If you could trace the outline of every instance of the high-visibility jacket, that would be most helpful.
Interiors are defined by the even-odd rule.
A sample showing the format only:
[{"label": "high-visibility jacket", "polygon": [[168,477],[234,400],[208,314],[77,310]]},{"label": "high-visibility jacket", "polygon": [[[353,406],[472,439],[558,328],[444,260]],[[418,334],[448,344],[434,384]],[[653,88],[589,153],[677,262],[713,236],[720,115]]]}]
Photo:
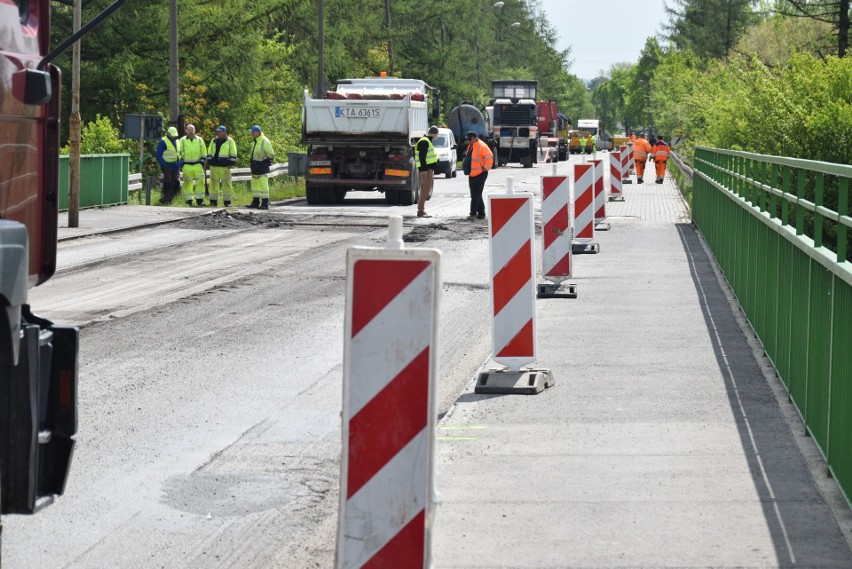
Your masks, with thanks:
[{"label": "high-visibility jacket", "polygon": [[655,161],[667,161],[670,153],[669,145],[665,142],[661,140],[657,140],[653,148],[652,152]]},{"label": "high-visibility jacket", "polygon": [[418,149],[417,158],[418,163],[422,168],[424,164],[421,164],[419,148],[421,143],[425,141],[427,144],[427,151],[425,159],[425,166],[438,163],[439,160],[431,139],[427,136],[423,136],[422,138],[418,140],[416,147]]},{"label": "high-visibility jacket", "polygon": [[595,135],[591,135],[589,142],[590,146],[594,149],[596,145],[596,142],[597,140]]},{"label": "high-visibility jacket", "polygon": [[588,142],[588,139],[585,137],[579,139],[579,144],[580,148],[585,148]]},{"label": "high-visibility jacket", "polygon": [[270,140],[265,136],[261,134],[256,138],[255,138],[251,153],[251,161],[263,161],[268,158],[270,159],[274,158],[274,152]]},{"label": "high-visibility jacket", "polygon": [[471,154],[471,170],[470,177],[475,177],[490,170],[493,166],[493,153],[486,143],[478,139],[474,143],[470,145],[469,151]]},{"label": "high-visibility jacket", "polygon": [[164,136],[161,140],[165,143],[165,148],[162,154],[163,161],[169,163],[175,163],[179,161],[180,157],[180,140],[172,141],[168,136]]},{"label": "high-visibility jacket", "polygon": [[237,147],[234,141],[230,136],[226,136],[222,143],[218,144],[219,138],[215,137],[209,142],[207,155],[208,161],[212,166],[226,167],[234,164],[237,157]]},{"label": "high-visibility jacket", "polygon": [[185,136],[180,139],[179,146],[182,159],[185,164],[194,164],[201,163],[204,159],[206,155],[206,147],[202,138],[197,136],[190,138]]},{"label": "high-visibility jacket", "polygon": [[634,160],[643,162],[648,159],[648,155],[652,152],[652,148],[649,142],[644,138],[639,138],[635,140],[633,151]]}]

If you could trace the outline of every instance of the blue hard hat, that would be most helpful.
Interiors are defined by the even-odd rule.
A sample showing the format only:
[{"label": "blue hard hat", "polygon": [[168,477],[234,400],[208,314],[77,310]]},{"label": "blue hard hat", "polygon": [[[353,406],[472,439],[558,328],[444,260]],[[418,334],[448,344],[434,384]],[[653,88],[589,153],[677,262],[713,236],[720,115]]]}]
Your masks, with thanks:
[{"label": "blue hard hat", "polygon": [[253,125],[250,130],[250,132],[261,132],[261,128],[257,125]]},{"label": "blue hard hat", "polygon": [[216,128],[217,133],[218,132],[227,132],[227,128],[225,126],[221,125]]}]

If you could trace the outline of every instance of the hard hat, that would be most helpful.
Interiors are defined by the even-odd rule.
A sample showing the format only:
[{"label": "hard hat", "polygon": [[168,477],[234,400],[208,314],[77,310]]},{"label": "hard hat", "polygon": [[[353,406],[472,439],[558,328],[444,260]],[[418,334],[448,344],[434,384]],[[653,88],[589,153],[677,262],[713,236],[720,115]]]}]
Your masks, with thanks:
[{"label": "hard hat", "polygon": [[178,132],[176,128],[174,127],[169,127],[167,131],[169,135],[173,136],[174,137],[178,136]]},{"label": "hard hat", "polygon": [[257,125],[253,125],[250,130],[251,133],[256,132],[260,133],[261,132],[261,128]]},{"label": "hard hat", "polygon": [[433,125],[433,126],[430,127],[428,131],[428,134],[437,135],[439,132],[438,127]]},{"label": "hard hat", "polygon": [[225,126],[221,125],[216,128],[217,133],[218,132],[227,132],[227,128]]}]

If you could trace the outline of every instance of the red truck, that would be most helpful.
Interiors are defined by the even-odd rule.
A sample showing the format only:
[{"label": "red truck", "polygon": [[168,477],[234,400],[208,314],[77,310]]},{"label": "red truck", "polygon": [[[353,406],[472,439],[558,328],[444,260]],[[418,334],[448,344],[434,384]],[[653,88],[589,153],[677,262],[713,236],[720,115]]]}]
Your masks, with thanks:
[{"label": "red truck", "polygon": [[545,147],[550,147],[555,150],[555,155],[551,157],[553,162],[566,160],[568,153],[568,131],[570,120],[563,114],[558,112],[556,102],[552,101],[536,101],[539,142],[539,147],[542,152]]},{"label": "red truck", "polygon": [[49,62],[125,2],[117,1],[49,54],[50,18],[49,0],[0,0],[0,185],[0,513],[32,514],[54,501],[54,497],[63,493],[73,452],[77,421],[77,376],[79,335],[78,328],[57,325],[33,314],[27,301],[29,287],[44,283],[54,274],[56,263],[59,196],[60,71]]}]

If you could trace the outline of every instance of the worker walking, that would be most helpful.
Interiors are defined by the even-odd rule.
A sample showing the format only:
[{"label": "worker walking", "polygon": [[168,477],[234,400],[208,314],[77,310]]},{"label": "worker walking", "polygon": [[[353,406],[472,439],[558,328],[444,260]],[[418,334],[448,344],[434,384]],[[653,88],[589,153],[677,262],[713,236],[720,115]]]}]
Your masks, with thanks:
[{"label": "worker walking", "polygon": [[233,199],[233,188],[230,168],[236,164],[237,152],[237,147],[233,139],[227,135],[227,128],[221,125],[216,128],[216,137],[210,141],[207,152],[207,158],[210,169],[210,206],[218,206],[219,192],[221,187],[224,207],[229,207]]},{"label": "worker walking", "polygon": [[656,169],[656,184],[663,184],[666,170],[666,165],[670,152],[669,145],[664,141],[662,136],[658,135],[656,138],[656,142],[652,150]]},{"label": "worker walking", "polygon": [[426,135],[420,138],[416,145],[417,164],[420,177],[420,191],[418,202],[417,217],[431,217],[425,213],[425,202],[431,198],[434,180],[434,170],[438,161],[438,157],[434,147],[432,141],[439,132],[438,127],[433,125],[429,129]]},{"label": "worker walking", "polygon": [[579,153],[582,155],[586,153],[586,148],[588,140],[586,136],[582,136],[584,137],[579,138]]},{"label": "worker walking", "polygon": [[485,204],[482,196],[488,173],[493,166],[493,153],[486,143],[480,140],[475,132],[471,131],[467,136],[469,142],[468,153],[470,160],[469,188],[471,199],[468,220],[485,219]]},{"label": "worker walking", "polygon": [[162,194],[160,200],[160,205],[168,205],[180,191],[180,142],[178,139],[178,130],[174,127],[169,127],[166,135],[162,137],[157,146],[155,154],[156,159],[160,166],[163,175],[162,182]]},{"label": "worker walking", "polygon": [[204,163],[206,159],[206,147],[202,138],[196,135],[196,127],[190,123],[186,128],[186,135],[180,139],[179,147],[182,165],[181,169],[183,180],[182,186],[184,199],[188,205],[193,206],[193,197],[197,206],[203,206],[204,200]]},{"label": "worker walking", "polygon": [[274,152],[270,141],[261,131],[259,125],[253,125],[250,130],[254,140],[250,156],[251,186],[253,198],[249,208],[269,209],[269,183],[267,175],[271,170],[271,165],[274,159]]},{"label": "worker walking", "polygon": [[633,155],[635,164],[637,180],[637,184],[644,184],[644,175],[646,163],[651,157],[652,149],[650,143],[646,140],[644,132],[640,132],[638,137],[634,142]]}]

